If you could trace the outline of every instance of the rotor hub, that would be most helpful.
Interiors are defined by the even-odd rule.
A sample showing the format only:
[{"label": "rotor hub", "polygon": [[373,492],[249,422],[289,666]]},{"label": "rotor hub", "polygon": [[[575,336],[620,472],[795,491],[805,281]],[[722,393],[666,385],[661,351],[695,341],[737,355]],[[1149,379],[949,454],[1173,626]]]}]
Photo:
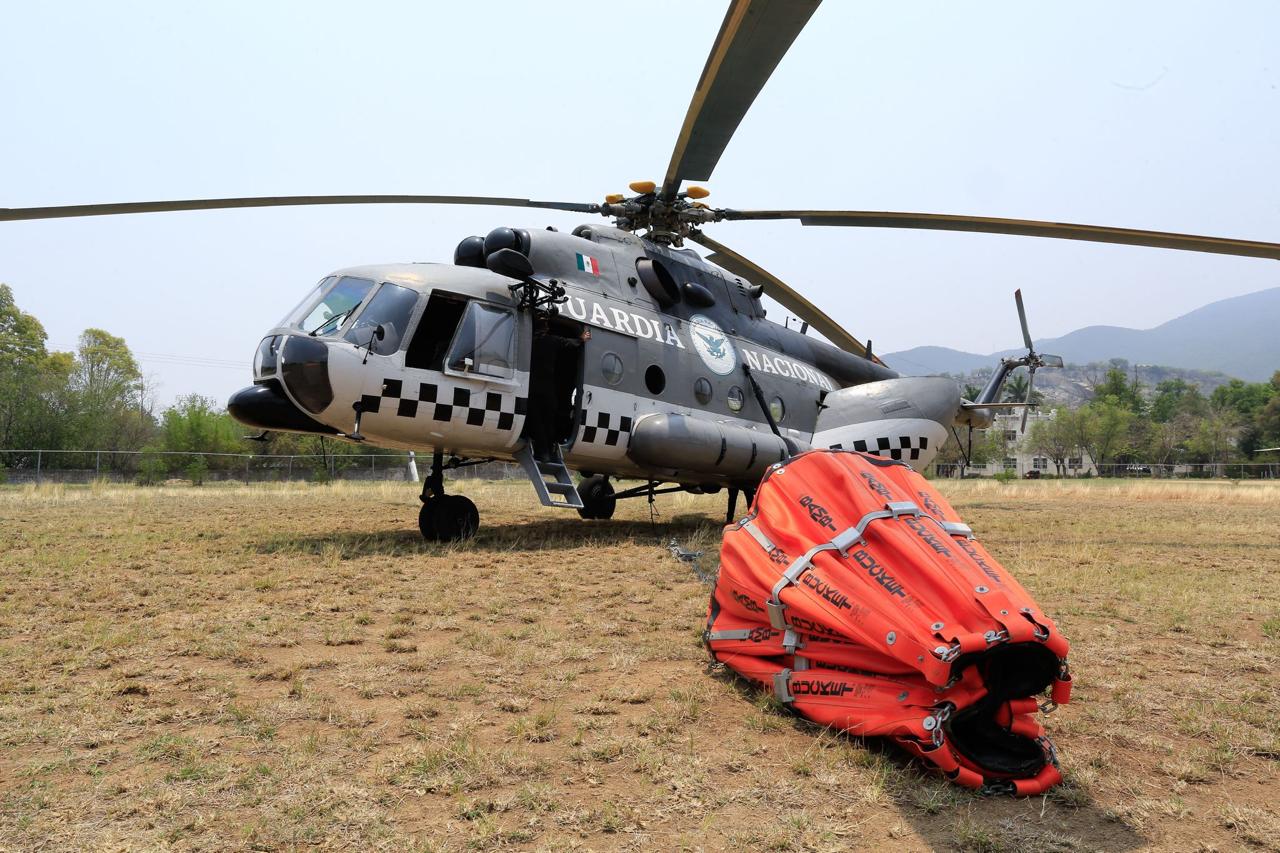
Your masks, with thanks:
[{"label": "rotor hub", "polygon": [[614,217],[615,228],[633,233],[643,231],[645,237],[654,241],[678,247],[701,224],[719,221],[724,218],[724,211],[712,208],[698,200],[710,194],[704,187],[692,186],[667,199],[660,195],[653,181],[632,182],[629,187],[638,194],[629,198],[621,194],[608,195],[599,209],[601,215]]}]

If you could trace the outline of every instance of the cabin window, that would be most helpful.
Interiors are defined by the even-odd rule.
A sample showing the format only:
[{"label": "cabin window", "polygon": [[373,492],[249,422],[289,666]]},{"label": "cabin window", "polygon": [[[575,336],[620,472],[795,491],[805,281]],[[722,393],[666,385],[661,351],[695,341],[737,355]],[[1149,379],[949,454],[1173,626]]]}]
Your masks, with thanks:
[{"label": "cabin window", "polygon": [[780,423],[784,420],[786,413],[785,405],[780,397],[774,397],[769,404],[770,413],[775,423]]},{"label": "cabin window", "polygon": [[[371,353],[379,355],[390,355],[399,349],[418,298],[418,292],[405,287],[384,283],[374,295],[345,335],[345,339],[362,347],[368,346]],[[382,337],[378,338],[375,331],[382,327]]]},{"label": "cabin window", "polygon": [[1011,471],[1017,469],[1017,460],[1013,457],[1005,457],[1003,460],[1003,468],[1008,471]]},{"label": "cabin window", "polygon": [[601,359],[601,373],[606,383],[611,386],[617,385],[622,380],[624,372],[624,365],[620,356],[613,352],[606,352]]},{"label": "cabin window", "polygon": [[659,396],[665,388],[665,374],[661,367],[657,365],[650,365],[645,372],[645,381],[646,387],[651,394]]},{"label": "cabin window", "polygon": [[699,403],[705,405],[711,401],[713,394],[713,388],[710,382],[704,377],[699,377],[694,384],[694,391],[695,397]]},{"label": "cabin window", "polygon": [[431,295],[406,353],[406,366],[410,368],[439,371],[443,371],[445,354],[456,332],[467,304],[462,297],[436,292]]},{"label": "cabin window", "polygon": [[726,397],[726,401],[730,410],[736,413],[741,411],[744,405],[745,399],[743,390],[737,386],[732,386],[729,390]]},{"label": "cabin window", "polygon": [[511,380],[515,374],[516,317],[514,310],[473,302],[468,305],[448,353],[446,364],[448,372],[493,379]]}]

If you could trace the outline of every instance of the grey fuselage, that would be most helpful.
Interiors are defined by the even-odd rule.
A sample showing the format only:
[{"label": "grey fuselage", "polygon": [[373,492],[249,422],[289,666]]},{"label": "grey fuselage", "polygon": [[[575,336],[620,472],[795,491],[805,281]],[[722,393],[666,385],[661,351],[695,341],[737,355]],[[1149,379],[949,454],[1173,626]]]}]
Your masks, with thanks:
[{"label": "grey fuselage", "polygon": [[[561,444],[566,465],[577,470],[682,483],[753,484],[772,451],[756,452],[777,445],[762,398],[791,449],[856,441],[831,431],[848,425],[822,421],[823,411],[857,385],[909,382],[884,366],[768,320],[753,284],[707,263],[692,251],[671,248],[612,227],[591,225],[569,233],[529,230],[525,251],[538,281],[564,287],[559,325],[590,329],[590,338],[581,344],[580,374],[573,400],[575,427]],[[351,268],[332,274],[410,289],[420,294],[394,351],[379,352],[343,336],[357,326],[368,299],[332,333],[310,338],[298,325],[282,325],[270,331],[265,342],[275,340],[281,369],[255,372],[255,382],[295,406],[303,418],[271,425],[231,401],[232,414],[255,426],[350,435],[360,408],[362,438],[379,447],[438,451],[461,457],[512,458],[525,442],[534,323],[529,310],[517,310],[519,282],[482,268],[444,264],[395,264]],[[503,376],[478,375],[464,361],[431,369],[407,363],[406,354],[431,305],[442,304],[433,298],[482,303],[512,315],[514,365]],[[686,419],[714,424],[726,437],[718,465],[706,460],[706,449],[655,458],[672,423]],[[679,288],[675,299],[658,300],[637,269],[644,261],[660,264]],[[725,468],[726,448],[746,437],[753,461],[746,469]],[[304,386],[320,377],[329,382],[329,397],[308,394]],[[674,430],[670,441],[706,431]],[[649,431],[630,454],[634,433]]]}]

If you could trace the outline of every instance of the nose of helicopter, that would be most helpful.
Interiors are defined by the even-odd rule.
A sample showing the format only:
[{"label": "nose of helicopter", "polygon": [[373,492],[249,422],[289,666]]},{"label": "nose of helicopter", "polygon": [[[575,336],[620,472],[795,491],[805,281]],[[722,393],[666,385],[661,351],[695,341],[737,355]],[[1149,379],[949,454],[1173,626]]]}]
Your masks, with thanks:
[{"label": "nose of helicopter", "polygon": [[314,420],[311,415],[321,413],[332,401],[334,396],[328,374],[328,345],[308,336],[288,336],[282,339],[270,338],[264,340],[255,363],[255,384],[234,393],[227,404],[228,412],[238,421],[248,426],[270,430],[336,434],[335,430]]},{"label": "nose of helicopter", "polygon": [[329,347],[324,341],[305,335],[292,335],[285,338],[280,349],[280,375],[288,394],[310,413],[317,414],[329,406],[334,397],[329,375]]}]

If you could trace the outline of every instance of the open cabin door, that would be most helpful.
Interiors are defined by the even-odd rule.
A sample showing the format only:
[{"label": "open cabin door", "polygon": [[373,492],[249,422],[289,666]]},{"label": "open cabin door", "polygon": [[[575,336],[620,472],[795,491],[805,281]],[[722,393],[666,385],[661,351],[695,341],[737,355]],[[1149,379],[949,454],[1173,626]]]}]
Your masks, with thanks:
[{"label": "open cabin door", "polygon": [[[510,307],[440,291],[432,293],[406,348],[380,363],[381,370],[368,372],[365,400],[377,396],[377,434],[406,447],[435,448],[472,456],[509,453],[519,442],[528,405],[528,317]],[[374,423],[366,413],[366,424]]]},{"label": "open cabin door", "polygon": [[562,450],[568,450],[573,444],[582,406],[584,366],[584,325],[563,317],[544,318],[534,320],[530,353],[529,388],[529,410],[523,435],[532,443],[536,455],[542,460],[553,459],[559,461]]}]

